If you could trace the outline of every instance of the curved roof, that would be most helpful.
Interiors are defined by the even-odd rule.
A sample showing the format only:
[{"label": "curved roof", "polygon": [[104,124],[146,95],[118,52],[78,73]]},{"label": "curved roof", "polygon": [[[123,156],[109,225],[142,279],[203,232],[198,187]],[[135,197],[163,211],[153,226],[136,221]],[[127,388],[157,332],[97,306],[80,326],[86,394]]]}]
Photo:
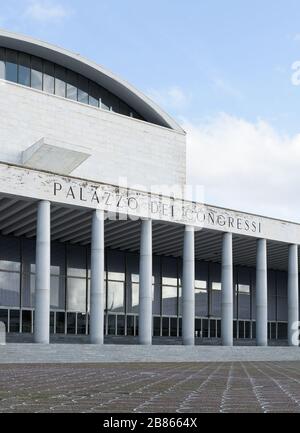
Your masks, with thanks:
[{"label": "curved roof", "polygon": [[108,90],[117,96],[138,112],[146,121],[184,133],[183,129],[172,118],[150,99],[126,81],[118,77],[101,66],[77,54],[53,45],[22,35],[13,33],[0,29],[0,46],[24,52],[58,64],[75,72],[95,82]]}]

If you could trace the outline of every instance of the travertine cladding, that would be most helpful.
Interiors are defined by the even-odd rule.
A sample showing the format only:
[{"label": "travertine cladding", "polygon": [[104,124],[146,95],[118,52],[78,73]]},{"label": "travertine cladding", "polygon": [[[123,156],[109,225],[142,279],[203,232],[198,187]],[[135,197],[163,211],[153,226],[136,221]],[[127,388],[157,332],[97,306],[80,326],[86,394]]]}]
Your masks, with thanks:
[{"label": "travertine cladding", "polygon": [[118,185],[119,177],[127,177],[129,187],[138,184],[146,186],[161,184],[173,185],[177,184],[184,185],[186,178],[186,143],[185,134],[113,113],[98,109],[11,83],[0,81],[0,160],[6,162],[21,163],[21,152],[43,137],[53,141],[57,145],[70,144],[74,146],[74,150],[84,151],[93,155],[71,174],[71,175]]}]

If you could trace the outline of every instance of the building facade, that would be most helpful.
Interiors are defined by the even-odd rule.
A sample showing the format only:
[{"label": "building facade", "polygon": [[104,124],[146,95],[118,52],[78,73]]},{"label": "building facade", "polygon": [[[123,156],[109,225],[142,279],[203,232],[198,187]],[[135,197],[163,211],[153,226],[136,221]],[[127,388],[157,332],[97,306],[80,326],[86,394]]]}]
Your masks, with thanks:
[{"label": "building facade", "polygon": [[[152,344],[152,337],[174,337],[188,346],[207,339],[220,339],[223,345],[232,345],[234,340],[256,340],[257,345],[267,345],[269,340],[287,340],[290,345],[298,345],[294,336],[299,317],[298,260],[298,245],[300,241],[300,225],[293,223],[212,206],[183,199],[179,193],[184,191],[186,179],[186,135],[178,124],[150,100],[126,82],[99,66],[77,55],[31,38],[0,31],[0,321],[4,322],[10,335],[22,334],[31,335],[37,343],[48,343],[51,335],[84,335],[91,343],[102,344],[105,336],[136,336],[140,344]],[[171,193],[166,195],[153,192],[158,185],[169,185]]]}]

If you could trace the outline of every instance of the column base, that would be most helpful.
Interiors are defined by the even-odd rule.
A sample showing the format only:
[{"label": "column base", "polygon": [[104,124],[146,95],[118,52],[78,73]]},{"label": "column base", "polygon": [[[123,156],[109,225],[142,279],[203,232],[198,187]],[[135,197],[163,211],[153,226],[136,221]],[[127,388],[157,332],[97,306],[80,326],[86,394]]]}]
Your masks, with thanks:
[{"label": "column base", "polygon": [[103,339],[99,338],[101,339],[90,339],[90,344],[95,345],[103,345],[104,343]]},{"label": "column base", "polygon": [[184,340],[183,340],[182,344],[185,346],[195,346],[195,340],[193,339],[186,339]]}]

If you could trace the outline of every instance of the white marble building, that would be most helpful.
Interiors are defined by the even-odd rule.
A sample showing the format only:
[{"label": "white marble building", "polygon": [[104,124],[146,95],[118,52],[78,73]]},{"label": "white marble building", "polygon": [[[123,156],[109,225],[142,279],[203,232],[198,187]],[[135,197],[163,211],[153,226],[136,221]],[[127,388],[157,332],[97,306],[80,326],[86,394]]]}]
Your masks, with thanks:
[{"label": "white marble building", "polygon": [[[4,322],[10,337],[30,336],[38,343],[48,343],[53,336],[81,335],[94,344],[102,344],[105,336],[135,337],[140,344],[151,344],[154,336],[191,345],[210,339],[229,346],[236,342],[256,339],[258,345],[267,345],[269,340],[287,341],[291,345],[298,344],[293,336],[299,313],[298,288],[298,245],[300,241],[300,225],[289,222],[180,199],[178,192],[183,191],[186,180],[186,134],[173,119],[134,87],[96,64],[70,52],[27,37],[0,31],[0,321]],[[169,185],[175,191],[168,196],[151,193],[153,185]]]}]

